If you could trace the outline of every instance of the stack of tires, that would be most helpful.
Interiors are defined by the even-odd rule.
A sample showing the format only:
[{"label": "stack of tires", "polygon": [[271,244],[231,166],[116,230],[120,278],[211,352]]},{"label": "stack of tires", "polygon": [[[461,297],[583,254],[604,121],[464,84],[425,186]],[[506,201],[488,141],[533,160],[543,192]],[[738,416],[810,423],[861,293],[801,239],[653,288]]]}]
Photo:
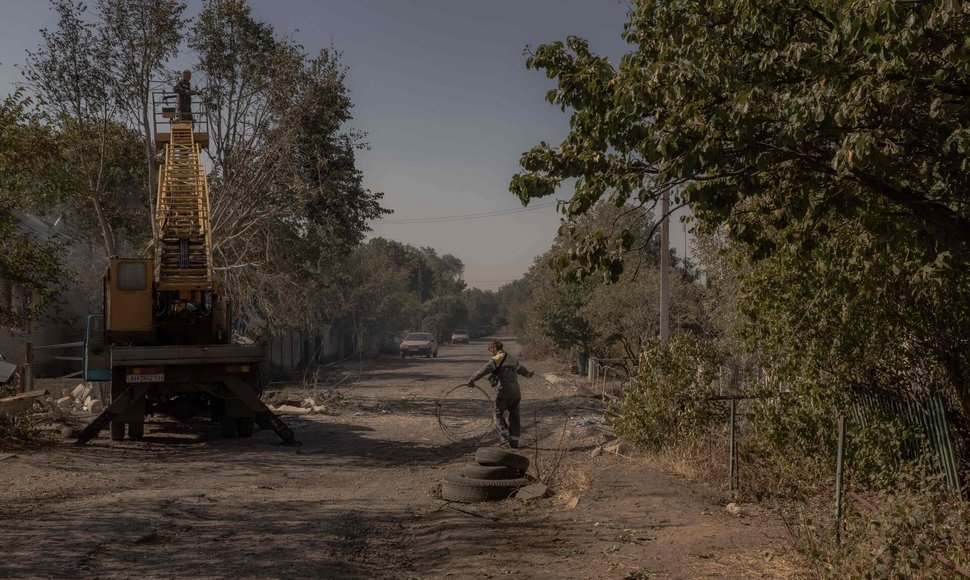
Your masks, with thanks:
[{"label": "stack of tires", "polygon": [[528,484],[529,480],[525,474],[529,466],[528,457],[497,448],[489,447],[478,449],[475,455],[475,462],[464,466],[456,473],[447,476],[443,479],[441,492],[443,500],[465,503],[470,503],[499,500],[507,498],[520,488]]}]

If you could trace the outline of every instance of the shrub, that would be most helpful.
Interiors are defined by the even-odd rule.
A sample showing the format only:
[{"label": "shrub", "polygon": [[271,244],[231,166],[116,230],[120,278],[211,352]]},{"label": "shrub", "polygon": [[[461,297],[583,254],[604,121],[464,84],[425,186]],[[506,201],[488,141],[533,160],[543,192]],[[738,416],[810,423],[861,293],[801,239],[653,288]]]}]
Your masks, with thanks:
[{"label": "shrub", "polygon": [[620,402],[612,406],[612,423],[618,434],[641,446],[657,449],[679,440],[693,439],[707,432],[715,411],[713,385],[716,379],[720,358],[712,346],[687,333],[673,337],[666,346],[655,340],[648,342],[640,356],[634,379]]},{"label": "shrub", "polygon": [[791,527],[795,547],[807,558],[820,576],[836,578],[933,578],[954,577],[955,573],[942,559],[964,568],[970,565],[970,505],[947,489],[941,477],[928,474],[926,467],[909,464],[901,473],[892,489],[876,493],[867,506],[847,497],[839,545],[834,542],[830,516],[815,522],[807,519]]}]

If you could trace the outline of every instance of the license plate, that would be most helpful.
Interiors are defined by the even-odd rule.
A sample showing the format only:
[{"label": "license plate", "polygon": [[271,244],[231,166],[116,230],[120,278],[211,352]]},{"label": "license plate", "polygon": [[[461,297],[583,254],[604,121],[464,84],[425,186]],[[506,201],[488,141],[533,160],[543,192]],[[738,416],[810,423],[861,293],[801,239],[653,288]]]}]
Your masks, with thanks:
[{"label": "license plate", "polygon": [[156,374],[130,374],[126,375],[126,383],[145,383],[164,382],[164,373],[158,373]]}]

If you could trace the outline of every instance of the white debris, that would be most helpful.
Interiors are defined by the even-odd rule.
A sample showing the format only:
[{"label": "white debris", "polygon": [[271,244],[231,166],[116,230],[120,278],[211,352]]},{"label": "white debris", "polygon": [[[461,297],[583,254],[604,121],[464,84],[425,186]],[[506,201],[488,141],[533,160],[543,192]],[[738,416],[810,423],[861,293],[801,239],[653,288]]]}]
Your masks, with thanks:
[{"label": "white debris", "polygon": [[300,415],[312,413],[313,411],[310,409],[288,405],[280,405],[273,408],[274,413],[283,414]]},{"label": "white debris", "polygon": [[743,509],[737,504],[732,502],[725,506],[726,511],[732,515],[738,517],[743,514]]},{"label": "white debris", "polygon": [[71,392],[71,394],[76,401],[81,402],[85,401],[91,392],[91,386],[87,383],[79,383]]},{"label": "white debris", "polygon": [[312,397],[306,397],[301,404],[301,408],[308,409],[312,413],[324,413],[328,410],[326,406],[316,404]]},{"label": "white debris", "polygon": [[618,441],[608,446],[604,447],[604,451],[615,454],[620,455],[625,455],[629,451],[629,447],[624,441]]},{"label": "white debris", "polygon": [[101,413],[104,409],[104,405],[101,400],[97,399],[92,399],[89,397],[85,403],[84,410],[90,413],[97,414]]}]

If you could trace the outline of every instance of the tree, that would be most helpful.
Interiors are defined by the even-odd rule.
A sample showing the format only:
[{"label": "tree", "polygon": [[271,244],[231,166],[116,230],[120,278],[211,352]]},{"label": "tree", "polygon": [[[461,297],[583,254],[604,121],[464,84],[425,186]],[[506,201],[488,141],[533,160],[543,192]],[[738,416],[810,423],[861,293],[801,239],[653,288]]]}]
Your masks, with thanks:
[{"label": "tree", "polygon": [[[19,230],[17,226],[18,209],[34,209],[38,199],[48,198],[55,182],[48,177],[58,169],[49,154],[53,140],[50,130],[42,124],[38,116],[30,112],[31,102],[18,92],[5,98],[0,105],[0,280],[5,288],[0,293],[0,330],[8,332],[18,329],[26,322],[51,313],[60,293],[72,277],[63,264],[64,248],[54,240],[41,240]],[[11,284],[15,285],[26,299],[17,309],[13,307]]]},{"label": "tree", "polygon": [[168,60],[177,56],[186,20],[182,18],[186,5],[180,0],[98,0],[100,17],[99,42],[105,47],[109,47],[106,60],[118,103],[141,133],[147,177],[146,182],[147,200],[153,238],[156,233],[154,210],[155,189],[156,185],[153,115],[151,92],[156,89],[153,81],[166,73],[164,66]]},{"label": "tree", "polygon": [[[106,255],[110,256],[118,254],[114,229],[131,217],[116,211],[127,204],[123,199],[128,193],[127,178],[133,171],[128,159],[133,136],[118,122],[118,95],[109,68],[110,52],[95,25],[86,19],[87,11],[85,6],[72,0],[53,0],[52,5],[58,16],[58,26],[53,31],[41,30],[43,41],[35,52],[29,52],[24,74],[30,89],[35,93],[48,121],[58,137],[54,142],[64,164],[61,182],[65,186],[59,196],[45,200],[47,211],[63,204],[69,218],[93,215],[99,227]],[[83,218],[71,220],[78,229],[83,227]]]},{"label": "tree", "polygon": [[213,144],[210,148],[214,169],[211,179],[213,253],[216,267],[238,303],[258,308],[269,325],[306,325],[326,310],[316,309],[319,285],[334,275],[334,268],[362,239],[368,228],[367,221],[389,213],[379,205],[382,195],[362,188],[362,175],[355,165],[355,151],[364,146],[362,133],[343,129],[352,119],[351,104],[344,81],[346,72],[336,51],[329,48],[310,58],[293,41],[276,39],[272,26],[255,19],[246,3],[240,0],[208,0],[187,38],[198,59],[196,69],[205,74],[205,95]]},{"label": "tree", "polygon": [[[778,372],[804,387],[845,393],[862,389],[910,392],[921,389],[957,397],[970,416],[970,345],[963,339],[970,330],[967,257],[970,252],[970,189],[968,185],[970,62],[964,40],[970,30],[970,15],[960,2],[805,2],[718,0],[710,2],[640,0],[632,6],[624,35],[632,47],[615,68],[578,37],[538,47],[527,62],[558,82],[546,99],[572,112],[569,135],[557,148],[542,143],[522,157],[523,173],[514,177],[510,187],[525,203],[553,192],[566,179],[577,178],[576,192],[565,210],[573,217],[586,213],[601,197],[619,205],[628,199],[650,205],[667,189],[689,205],[703,233],[726,229],[738,262],[746,268],[741,299],[754,341],[779,361]],[[589,260],[615,277],[630,242],[622,231],[612,236],[593,233],[571,253],[574,260]]]}]

